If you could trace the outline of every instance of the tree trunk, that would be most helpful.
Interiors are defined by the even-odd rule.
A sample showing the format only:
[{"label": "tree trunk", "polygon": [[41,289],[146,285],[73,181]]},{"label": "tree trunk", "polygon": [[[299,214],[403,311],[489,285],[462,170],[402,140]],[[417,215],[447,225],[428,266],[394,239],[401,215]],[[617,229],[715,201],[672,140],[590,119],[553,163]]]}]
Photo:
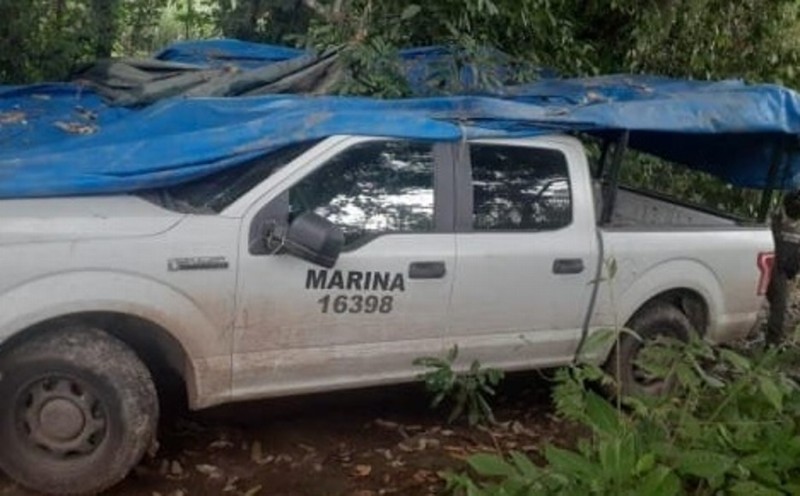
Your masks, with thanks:
[{"label": "tree trunk", "polygon": [[112,56],[118,27],[117,16],[119,10],[120,0],[92,0],[91,6],[94,17],[95,38],[94,41],[94,54],[96,58],[108,58]]}]

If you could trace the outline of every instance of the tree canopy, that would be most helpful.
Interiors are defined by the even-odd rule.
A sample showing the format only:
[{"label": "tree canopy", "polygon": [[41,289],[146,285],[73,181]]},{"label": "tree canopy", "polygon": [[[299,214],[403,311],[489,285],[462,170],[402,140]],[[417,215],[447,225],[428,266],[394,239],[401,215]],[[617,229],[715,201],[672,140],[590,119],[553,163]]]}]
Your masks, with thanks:
[{"label": "tree canopy", "polygon": [[79,65],[100,57],[146,55],[175,40],[216,36],[311,47],[345,46],[354,79],[345,92],[397,94],[391,83],[390,55],[399,47],[441,44],[458,47],[465,58],[477,59],[489,48],[501,50],[521,62],[552,68],[567,76],[617,72],[644,72],[699,78],[736,77],[799,86],[800,77],[795,68],[800,58],[800,7],[796,0],[499,0],[442,0],[414,3],[391,0],[0,0],[0,82],[13,83],[66,79]]}]

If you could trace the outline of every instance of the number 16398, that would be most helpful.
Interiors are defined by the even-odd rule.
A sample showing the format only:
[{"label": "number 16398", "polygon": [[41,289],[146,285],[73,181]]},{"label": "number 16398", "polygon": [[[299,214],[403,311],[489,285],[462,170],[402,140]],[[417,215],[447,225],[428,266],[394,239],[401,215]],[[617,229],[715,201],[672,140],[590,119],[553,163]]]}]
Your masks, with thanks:
[{"label": "number 16398", "polygon": [[322,313],[329,313],[331,312],[339,314],[348,313],[357,314],[361,313],[370,314],[379,313],[386,314],[392,312],[393,308],[393,296],[361,295],[326,295],[318,300]]}]

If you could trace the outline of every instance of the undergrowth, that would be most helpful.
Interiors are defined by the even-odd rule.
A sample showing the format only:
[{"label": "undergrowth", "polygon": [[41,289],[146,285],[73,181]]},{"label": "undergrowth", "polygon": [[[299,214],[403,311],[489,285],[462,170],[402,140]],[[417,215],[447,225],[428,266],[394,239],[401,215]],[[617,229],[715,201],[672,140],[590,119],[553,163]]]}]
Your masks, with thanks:
[{"label": "undergrowth", "polygon": [[729,495],[767,496],[800,493],[800,387],[790,372],[800,357],[796,344],[789,344],[779,348],[746,351],[713,347],[696,336],[687,343],[661,338],[646,346],[640,355],[639,365],[652,380],[669,378],[675,384],[670,394],[659,397],[626,397],[612,402],[598,391],[599,387],[614,389],[613,380],[599,367],[584,363],[558,371],[553,396],[557,414],[587,427],[591,434],[569,450],[547,445],[540,450],[544,463],[536,464],[525,454],[514,452],[506,454],[477,454],[468,459],[468,472],[443,474],[451,494],[471,496],[592,495],[668,496],[673,495]]}]

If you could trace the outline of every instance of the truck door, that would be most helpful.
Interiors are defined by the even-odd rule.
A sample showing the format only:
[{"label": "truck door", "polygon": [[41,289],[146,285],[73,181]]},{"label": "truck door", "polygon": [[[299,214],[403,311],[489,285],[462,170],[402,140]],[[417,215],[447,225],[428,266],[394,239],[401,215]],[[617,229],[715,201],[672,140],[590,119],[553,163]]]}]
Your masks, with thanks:
[{"label": "truck door", "polygon": [[531,139],[468,143],[457,168],[458,204],[456,235],[457,263],[447,344],[459,344],[463,356],[513,369],[564,363],[572,358],[591,296],[591,284],[597,267],[594,216],[586,158],[579,142],[570,138]]},{"label": "truck door", "polygon": [[[408,379],[416,373],[410,362],[415,358],[442,349],[449,297],[452,288],[455,254],[452,199],[453,161],[449,146],[422,142],[349,138],[347,142],[291,172],[252,216],[245,217],[243,247],[240,257],[234,363],[234,394],[238,397],[259,396],[264,394],[311,391],[333,387],[372,384]],[[272,253],[264,242],[264,226],[286,222],[309,210],[335,223],[345,233],[345,248],[334,268],[326,269],[282,253]]]}]

